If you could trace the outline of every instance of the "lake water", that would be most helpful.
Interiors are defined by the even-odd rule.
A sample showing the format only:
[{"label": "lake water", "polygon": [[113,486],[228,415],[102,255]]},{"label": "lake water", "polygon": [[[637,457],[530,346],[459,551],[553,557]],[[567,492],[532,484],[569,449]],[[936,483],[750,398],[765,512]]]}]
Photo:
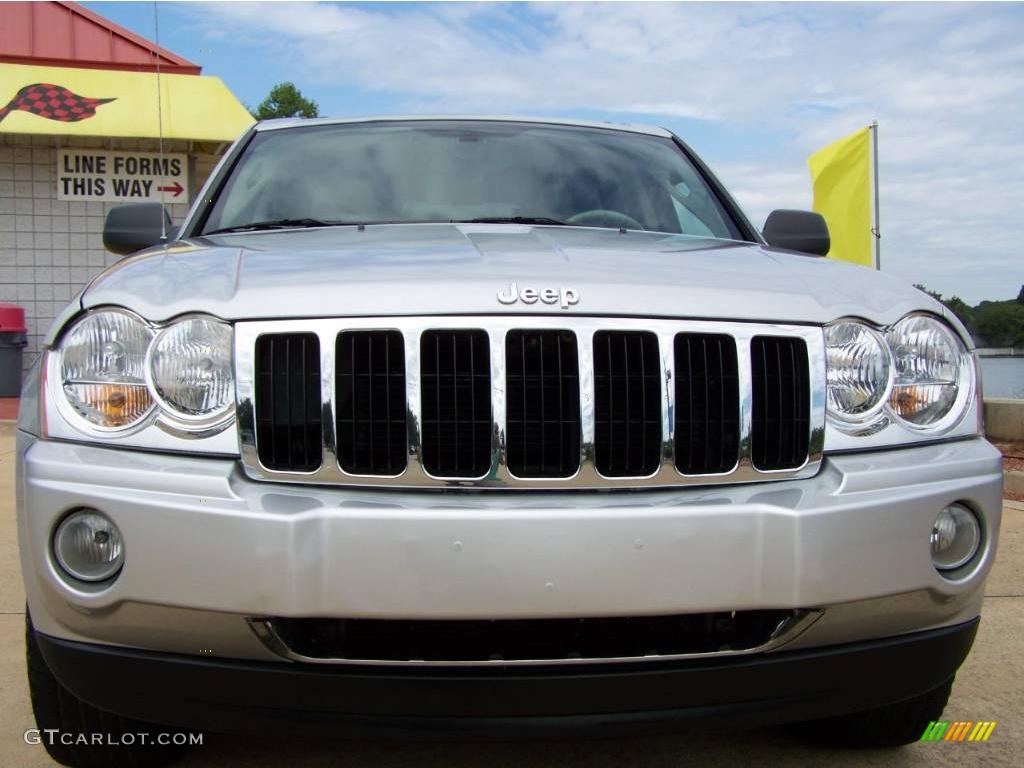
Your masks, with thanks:
[{"label": "lake water", "polygon": [[980,358],[984,395],[987,397],[1024,399],[1024,358],[1020,357],[1013,358]]}]

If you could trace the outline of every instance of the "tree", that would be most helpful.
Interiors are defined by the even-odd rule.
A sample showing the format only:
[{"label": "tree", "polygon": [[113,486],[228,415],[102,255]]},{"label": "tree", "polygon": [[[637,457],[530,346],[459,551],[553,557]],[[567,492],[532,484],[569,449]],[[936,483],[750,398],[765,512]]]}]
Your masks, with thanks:
[{"label": "tree", "polygon": [[1023,305],[1024,305],[1024,284],[1022,284],[1020,291],[1017,298],[1017,303]]},{"label": "tree", "polygon": [[941,299],[942,303],[955,314],[968,329],[972,329],[974,325],[974,312],[973,308],[957,296],[954,296],[948,299]]},{"label": "tree", "polygon": [[975,309],[975,324],[978,334],[984,338],[990,346],[1002,347],[1007,346],[1024,346],[1024,307],[1011,300],[1003,302],[983,302]]},{"label": "tree", "polygon": [[255,110],[249,110],[255,119],[260,120],[288,117],[296,117],[309,118],[318,116],[318,106],[316,102],[305,98],[297,87],[292,82],[282,82],[272,88],[267,98],[263,100]]},{"label": "tree", "polygon": [[973,332],[975,311],[968,304],[958,297],[944,298],[941,293],[929,289],[925,286],[921,284],[915,284],[915,287],[943,304],[956,315],[965,326]]}]

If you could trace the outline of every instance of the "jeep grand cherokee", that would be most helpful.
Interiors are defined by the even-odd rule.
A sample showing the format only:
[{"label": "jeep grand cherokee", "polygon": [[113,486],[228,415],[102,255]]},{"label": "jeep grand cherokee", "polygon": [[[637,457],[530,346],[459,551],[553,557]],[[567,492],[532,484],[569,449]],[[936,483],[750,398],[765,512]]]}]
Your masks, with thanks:
[{"label": "jeep grand cherokee", "polygon": [[[835,744],[895,745],[916,739],[941,712],[974,636],[1001,518],[1000,455],[982,438],[980,396],[970,337],[943,305],[887,274],[826,260],[828,229],[816,214],[781,210],[758,233],[709,170],[677,137],[661,129],[539,120],[537,119],[286,120],[257,124],[230,149],[177,232],[154,203],[113,209],[104,235],[108,249],[132,255],[98,276],[56,321],[27,385],[18,435],[18,526],[28,610],[28,668],[37,725],[71,733],[176,733],[193,730],[424,734],[654,724],[677,729],[698,718],[737,725],[822,720],[811,732]],[[71,765],[161,763],[178,748],[136,740],[117,746],[48,743],[52,757]]]}]

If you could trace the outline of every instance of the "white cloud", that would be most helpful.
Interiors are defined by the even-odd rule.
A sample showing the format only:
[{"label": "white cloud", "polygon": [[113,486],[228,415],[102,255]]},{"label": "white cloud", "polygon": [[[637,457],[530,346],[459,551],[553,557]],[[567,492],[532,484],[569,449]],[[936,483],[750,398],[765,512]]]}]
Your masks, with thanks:
[{"label": "white cloud", "polygon": [[309,78],[304,87],[316,97],[317,86],[349,85],[390,96],[395,112],[596,113],[661,116],[668,126],[695,119],[749,133],[756,141],[709,158],[757,224],[772,207],[808,206],[811,192],[804,160],[811,151],[877,118],[881,125],[883,264],[886,269],[969,301],[1014,296],[1024,279],[1024,260],[1016,255],[1018,212],[1024,200],[1024,15],[1019,7],[983,4],[800,4],[544,3],[531,6],[475,4],[358,7],[305,3],[222,3],[203,7],[209,25],[225,25],[264,48],[267,61],[286,61]]}]

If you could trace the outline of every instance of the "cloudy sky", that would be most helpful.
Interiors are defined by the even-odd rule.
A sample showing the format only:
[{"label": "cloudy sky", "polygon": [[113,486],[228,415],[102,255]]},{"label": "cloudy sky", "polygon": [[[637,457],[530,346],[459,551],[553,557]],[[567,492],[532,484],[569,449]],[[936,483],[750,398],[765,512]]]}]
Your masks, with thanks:
[{"label": "cloudy sky", "polygon": [[[814,150],[877,119],[880,125],[882,269],[968,301],[1013,298],[1024,281],[1024,255],[1020,255],[1024,197],[1024,5],[929,3],[890,4],[648,3],[429,4],[239,3],[160,3],[160,43],[222,78],[244,103],[257,104],[276,81],[291,80],[320,105],[320,115],[493,113],[564,116],[662,125],[680,134],[713,167],[758,226],[773,207],[810,207],[811,189],[805,159]],[[150,38],[155,34],[151,3],[89,2],[85,5]]]}]

